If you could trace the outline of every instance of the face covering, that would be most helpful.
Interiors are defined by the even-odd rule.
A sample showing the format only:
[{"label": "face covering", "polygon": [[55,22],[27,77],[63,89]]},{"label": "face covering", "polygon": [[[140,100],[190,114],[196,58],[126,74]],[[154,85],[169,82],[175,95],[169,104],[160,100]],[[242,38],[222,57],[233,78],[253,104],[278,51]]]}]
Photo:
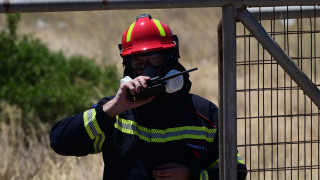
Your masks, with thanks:
[{"label": "face covering", "polygon": [[[184,82],[183,77],[182,75],[181,75],[174,78],[167,80],[165,86],[165,91],[168,93],[173,93],[179,90],[183,87]],[[149,76],[151,78],[159,75],[160,74],[151,67],[152,66],[147,66],[144,70],[142,74],[141,75],[145,76]],[[174,69],[171,70],[164,76],[167,77],[181,72]]]},{"label": "face covering", "polygon": [[143,76],[147,76],[151,78],[157,76],[158,74],[159,73],[150,66],[147,66],[144,70],[141,75]]}]

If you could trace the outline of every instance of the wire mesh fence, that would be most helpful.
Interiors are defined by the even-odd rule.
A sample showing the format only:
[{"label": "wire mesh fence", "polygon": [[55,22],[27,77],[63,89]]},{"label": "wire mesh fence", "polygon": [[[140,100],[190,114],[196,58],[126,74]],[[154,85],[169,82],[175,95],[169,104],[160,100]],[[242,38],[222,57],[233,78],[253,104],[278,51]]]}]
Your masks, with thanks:
[{"label": "wire mesh fence", "polygon": [[[290,77],[257,41],[252,35],[241,23],[237,23],[237,60],[236,64],[237,76],[237,123],[238,125],[237,148],[248,168],[248,179],[320,179],[320,113],[317,106],[310,100]],[[298,10],[298,14],[291,18],[290,15],[297,12],[291,12],[287,6],[286,19],[280,19],[276,18],[274,10],[274,16],[271,15],[269,20],[258,20],[265,29],[286,53],[292,58],[294,62],[310,79],[318,88],[320,84],[320,18],[316,18],[316,5],[314,8],[314,17],[304,18],[304,11],[302,7]],[[261,18],[264,12],[260,9],[257,16]]]}]

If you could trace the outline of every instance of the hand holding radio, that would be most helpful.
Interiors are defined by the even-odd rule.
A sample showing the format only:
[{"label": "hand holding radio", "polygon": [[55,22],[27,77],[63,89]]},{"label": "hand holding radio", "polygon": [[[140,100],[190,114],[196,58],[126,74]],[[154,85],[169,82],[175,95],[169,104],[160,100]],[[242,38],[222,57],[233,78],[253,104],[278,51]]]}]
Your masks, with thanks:
[{"label": "hand holding radio", "polygon": [[[134,102],[137,100],[145,99],[149,97],[156,96],[157,96],[164,92],[171,93],[177,92],[179,90],[183,87],[184,80],[182,75],[189,72],[196,70],[198,69],[196,68],[191,69],[186,71],[180,72],[174,69],[169,71],[166,76],[162,78],[158,76],[154,77],[149,80],[146,81],[148,85],[144,86],[138,86],[140,85],[137,86],[142,88],[137,89],[137,91],[133,93],[132,87],[130,91],[128,89],[128,93],[130,101]],[[129,76],[125,76],[120,82],[121,84],[128,81],[132,80]]]},{"label": "hand holding radio", "polygon": [[144,76],[140,76],[131,81],[131,79],[126,81],[121,84],[119,89],[114,98],[109,101],[103,105],[103,111],[110,117],[114,117],[119,114],[129,109],[135,108],[149,102],[153,99],[152,97],[133,102],[128,99],[128,94],[130,95],[131,94],[140,93],[140,89],[147,88],[147,83],[150,79],[150,77]]}]

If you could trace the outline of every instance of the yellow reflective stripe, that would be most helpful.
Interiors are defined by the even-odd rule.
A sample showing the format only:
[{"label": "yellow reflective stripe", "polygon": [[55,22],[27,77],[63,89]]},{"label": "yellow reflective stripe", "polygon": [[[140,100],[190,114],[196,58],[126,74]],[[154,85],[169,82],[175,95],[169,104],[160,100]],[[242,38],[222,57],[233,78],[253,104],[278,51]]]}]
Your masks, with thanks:
[{"label": "yellow reflective stripe", "polygon": [[103,131],[101,131],[96,118],[96,113],[95,109],[89,109],[83,113],[84,125],[87,132],[92,141],[93,139],[94,141],[94,147],[95,153],[101,152],[102,146],[105,140],[105,135]]},{"label": "yellow reflective stripe", "polygon": [[[244,160],[243,162],[239,153],[237,153],[237,163],[240,164],[244,164]],[[219,159],[216,160],[216,161],[211,164],[210,165],[208,168],[208,169],[212,169],[219,163]]]},{"label": "yellow reflective stripe", "polygon": [[96,111],[93,109],[94,110],[92,114],[93,118],[92,121],[95,128],[98,134],[101,134],[102,132],[97,122],[96,115]]},{"label": "yellow reflective stripe", "polygon": [[201,170],[200,175],[200,180],[208,180],[209,179],[208,172],[205,170]]},{"label": "yellow reflective stripe", "polygon": [[239,153],[237,153],[237,163],[240,164],[245,164],[241,157]]},{"label": "yellow reflective stripe", "polygon": [[85,111],[83,115],[84,123],[85,128],[88,134],[92,140],[95,138],[90,128],[89,124],[88,115],[88,111]]},{"label": "yellow reflective stripe", "polygon": [[117,121],[114,125],[114,127],[124,133],[135,135],[136,135],[142,140],[149,142],[155,142],[162,143],[176,140],[187,139],[201,139],[205,140],[209,142],[213,142],[214,140],[214,136],[217,130],[215,129],[209,129],[205,127],[187,126],[180,127],[174,128],[170,128],[162,130],[163,129],[150,129],[140,126],[135,122],[130,120],[123,119],[118,116],[116,116]]},{"label": "yellow reflective stripe", "polygon": [[216,131],[216,129],[209,129],[205,127],[189,126],[180,127],[174,128],[169,128],[164,130],[160,129],[149,129],[138,125],[138,123],[134,122],[134,121],[121,118],[118,116],[116,117],[118,121],[124,124],[131,125],[138,127],[141,130],[146,131],[150,133],[161,133],[163,134],[169,132],[174,132],[184,130],[187,128],[189,130],[201,131],[205,130],[208,133],[215,133]]},{"label": "yellow reflective stripe", "polygon": [[213,169],[218,163],[219,165],[219,159],[216,160],[216,161],[211,164],[210,165],[208,168],[209,169]]},{"label": "yellow reflective stripe", "polygon": [[159,31],[161,36],[165,37],[166,35],[164,29],[159,20],[155,19],[153,19],[153,20],[157,27]]},{"label": "yellow reflective stripe", "polygon": [[97,136],[95,140],[94,145],[95,153],[97,153],[101,152],[102,146],[105,140],[105,135],[103,131],[102,133]]},{"label": "yellow reflective stripe", "polygon": [[96,112],[95,109],[89,109],[83,113],[84,125],[87,132],[91,139],[93,140],[97,135],[102,133],[102,132],[97,122],[96,116]]},{"label": "yellow reflective stripe", "polygon": [[135,22],[131,24],[128,30],[127,37],[126,38],[126,42],[130,42],[131,38],[132,31],[135,24]]},{"label": "yellow reflective stripe", "polygon": [[155,133],[164,134],[169,132],[173,132],[185,130],[185,129],[197,131],[206,131],[208,133],[215,133],[216,131],[216,129],[209,129],[205,127],[190,126],[186,126],[173,128],[163,129],[165,130],[159,129],[150,129],[140,126],[134,121],[121,118],[118,116],[117,115],[117,120],[123,124],[135,126],[139,128],[139,129],[149,133]]}]

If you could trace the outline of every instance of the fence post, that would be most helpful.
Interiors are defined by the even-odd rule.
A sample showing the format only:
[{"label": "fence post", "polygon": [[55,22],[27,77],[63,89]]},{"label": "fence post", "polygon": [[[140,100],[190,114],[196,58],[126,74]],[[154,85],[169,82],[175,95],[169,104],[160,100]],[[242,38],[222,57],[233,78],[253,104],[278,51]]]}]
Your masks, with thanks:
[{"label": "fence post", "polygon": [[220,170],[220,180],[237,180],[237,166],[236,162],[237,156],[237,134],[236,111],[236,45],[236,23],[234,13],[234,6],[224,6],[222,14],[223,28],[223,50],[222,73],[219,77],[220,85],[223,88],[219,90],[219,95],[220,99],[222,98],[223,103],[220,101],[219,107],[221,108],[220,112],[219,125],[220,150],[219,148]]}]

